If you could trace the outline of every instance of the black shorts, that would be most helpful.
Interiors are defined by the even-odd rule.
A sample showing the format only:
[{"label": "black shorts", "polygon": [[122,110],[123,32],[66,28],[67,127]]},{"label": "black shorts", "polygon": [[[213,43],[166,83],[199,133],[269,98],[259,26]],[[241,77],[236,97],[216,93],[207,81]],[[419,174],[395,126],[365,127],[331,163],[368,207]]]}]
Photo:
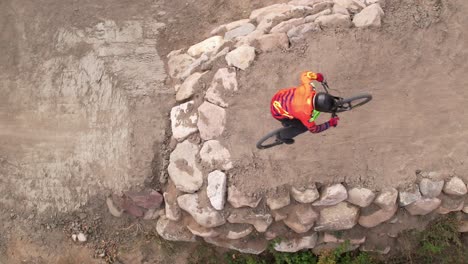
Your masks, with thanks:
[{"label": "black shorts", "polygon": [[307,127],[303,125],[301,121],[297,119],[284,119],[282,120],[277,120],[282,123],[283,127],[288,127],[288,128],[280,132],[280,138],[283,139],[291,139],[309,130],[308,129]]}]

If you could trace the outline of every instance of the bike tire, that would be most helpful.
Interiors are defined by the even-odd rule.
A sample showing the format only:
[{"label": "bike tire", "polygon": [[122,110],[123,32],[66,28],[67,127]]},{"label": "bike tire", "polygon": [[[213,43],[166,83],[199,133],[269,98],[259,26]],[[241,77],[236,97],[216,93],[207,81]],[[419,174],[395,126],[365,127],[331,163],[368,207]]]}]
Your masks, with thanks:
[{"label": "bike tire", "polygon": [[273,137],[277,138],[276,137],[276,135],[280,133],[282,131],[288,128],[289,127],[281,127],[283,128],[276,129],[268,133],[264,136],[257,142],[256,147],[259,149],[265,149],[280,145],[284,143],[282,141],[276,140],[273,143],[269,144],[263,145],[264,142]]},{"label": "bike tire", "polygon": [[[338,113],[352,110],[353,109],[361,106],[367,103],[372,100],[372,95],[371,95],[367,93],[362,93],[364,94],[358,94],[358,95],[343,99],[338,102],[338,107],[336,111],[336,113]],[[354,105],[352,103],[354,102],[358,102]],[[345,107],[346,103],[348,106]]]}]

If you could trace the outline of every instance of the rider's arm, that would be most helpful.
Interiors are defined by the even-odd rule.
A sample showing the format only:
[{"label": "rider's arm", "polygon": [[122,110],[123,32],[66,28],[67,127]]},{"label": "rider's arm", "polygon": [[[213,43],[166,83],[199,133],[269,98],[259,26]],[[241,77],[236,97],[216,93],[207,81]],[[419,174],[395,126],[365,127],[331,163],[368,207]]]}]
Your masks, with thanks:
[{"label": "rider's arm", "polygon": [[318,133],[322,132],[326,130],[330,127],[330,122],[325,122],[321,124],[318,125],[314,122],[309,122],[310,118],[310,115],[306,115],[305,113],[301,113],[300,115],[296,117],[298,119],[306,126],[311,133]]}]

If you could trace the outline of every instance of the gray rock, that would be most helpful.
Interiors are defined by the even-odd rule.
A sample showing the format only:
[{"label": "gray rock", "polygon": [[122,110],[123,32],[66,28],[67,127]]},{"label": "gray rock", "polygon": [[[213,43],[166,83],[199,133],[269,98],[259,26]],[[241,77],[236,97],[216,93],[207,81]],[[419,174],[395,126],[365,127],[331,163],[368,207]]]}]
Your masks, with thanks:
[{"label": "gray rock", "polygon": [[356,225],[358,221],[359,215],[359,209],[356,207],[346,202],[342,202],[338,204],[330,207],[325,208],[320,211],[320,216],[317,225],[314,229],[316,231],[330,231],[345,230],[350,229]]},{"label": "gray rock", "polygon": [[419,184],[420,191],[423,196],[429,198],[434,198],[440,195],[444,185],[444,181],[443,180],[439,181],[433,181],[429,179],[425,178],[424,177]]},{"label": "gray rock", "polygon": [[210,34],[213,35],[219,34],[223,32],[224,31],[229,31],[236,28],[241,26],[250,22],[250,20],[248,19],[241,19],[243,20],[238,20],[227,24],[221,25],[211,31]]},{"label": "gray rock", "polygon": [[321,196],[319,200],[313,203],[314,206],[326,206],[335,205],[347,199],[348,195],[345,187],[341,184],[335,184],[330,186],[326,186],[322,191]]},{"label": "gray rock", "polygon": [[398,207],[395,203],[393,206],[394,207],[389,210],[380,209],[373,212],[369,214],[364,214],[363,212],[359,218],[358,223],[362,226],[367,228],[371,228],[376,226],[391,219],[394,216],[398,209]]},{"label": "gray rock", "polygon": [[327,15],[321,16],[316,19],[315,18],[315,23],[321,26],[321,27],[332,28],[347,28],[351,27],[352,24],[349,15],[339,14],[330,14],[332,15]]},{"label": "gray rock", "polygon": [[441,203],[441,200],[437,198],[423,198],[405,207],[406,210],[412,215],[425,215],[433,211],[438,208]]},{"label": "gray rock", "polygon": [[226,31],[225,37],[224,35],[225,40],[230,40],[238,37],[245,36],[249,34],[254,31],[256,27],[252,24],[251,23],[247,23],[242,25],[227,32]]},{"label": "gray rock", "polygon": [[394,207],[396,203],[398,196],[398,191],[394,188],[389,188],[385,189],[378,195],[374,201],[374,203],[384,210],[393,210]]},{"label": "gray rock", "polygon": [[172,221],[171,221],[164,217],[160,217],[158,221],[156,226],[156,230],[159,235],[166,240],[172,241],[176,241],[195,242],[195,236],[187,229],[185,225],[180,225],[182,224]]},{"label": "gray rock", "polygon": [[322,11],[317,13],[317,14],[307,16],[306,18],[305,16],[305,23],[308,23],[315,22],[316,19],[321,16],[329,15],[333,13],[331,9],[326,9]]},{"label": "gray rock", "polygon": [[187,229],[193,234],[200,237],[207,238],[216,237],[220,235],[220,233],[216,231],[212,228],[207,228],[200,225],[193,220],[187,223]]},{"label": "gray rock", "polygon": [[189,76],[195,72],[200,71],[202,71],[205,64],[210,62],[210,56],[209,56],[206,54],[202,54],[200,57],[193,61],[190,65],[186,67],[184,71],[180,73],[180,74],[178,77],[179,79],[184,80],[189,77]]},{"label": "gray rock", "polygon": [[299,26],[292,29],[287,32],[287,36],[288,36],[291,42],[296,42],[304,38],[304,35],[309,32],[316,32],[321,30],[319,26],[316,23],[312,22],[311,23],[307,23]]},{"label": "gray rock", "polygon": [[169,75],[173,78],[180,78],[183,73],[185,73],[186,69],[196,60],[190,56],[189,55],[180,53],[180,51],[174,51],[176,52],[171,52],[168,56],[169,60],[168,61],[168,67]]},{"label": "gray rock", "polygon": [[353,204],[357,205],[361,207],[366,207],[370,205],[373,201],[375,197],[375,193],[370,190],[366,188],[353,188],[348,191],[348,199],[347,201]]},{"label": "gray rock", "polygon": [[253,225],[256,230],[261,233],[265,232],[270,225],[273,221],[273,217],[269,214],[258,214],[253,212],[249,209],[239,209],[232,212],[227,219],[228,223],[239,224],[249,224]]},{"label": "gray rock", "polygon": [[226,101],[226,97],[231,95],[238,90],[238,84],[236,78],[236,72],[234,71],[230,72],[227,68],[220,68],[216,73],[213,78],[212,82],[206,93],[205,98],[208,101],[221,107],[228,107],[228,103]]},{"label": "gray rock", "polygon": [[217,210],[222,210],[224,207],[226,199],[226,192],[227,182],[226,175],[222,172],[218,170],[208,173],[207,195],[209,199],[212,206]]},{"label": "gray rock", "polygon": [[403,207],[413,203],[422,198],[421,194],[419,190],[419,186],[417,184],[413,186],[410,189],[406,191],[400,191],[399,194],[399,205]]},{"label": "gray rock", "polygon": [[253,232],[254,228],[250,225],[236,225],[235,227],[231,227],[228,231],[225,238],[235,240],[243,238],[249,235]]},{"label": "gray rock", "polygon": [[440,214],[447,214],[451,212],[455,212],[460,211],[464,208],[464,197],[452,197],[442,194],[438,198],[442,201],[439,207],[440,208],[437,208],[436,212]]},{"label": "gray rock", "polygon": [[[248,46],[252,46],[257,39],[264,35],[264,30],[261,30],[257,28],[257,29],[248,35],[243,37],[240,37],[236,44],[235,43],[235,47]],[[259,26],[260,28],[260,25]]]},{"label": "gray rock", "polygon": [[123,210],[115,205],[111,197],[107,197],[106,199],[106,203],[109,211],[111,215],[115,216],[116,217],[121,217],[123,213]]},{"label": "gray rock", "polygon": [[445,183],[445,185],[443,189],[444,193],[457,196],[462,196],[466,194],[467,194],[467,187],[465,183],[459,178],[458,177],[454,177],[449,180],[449,181]]},{"label": "gray rock", "polygon": [[317,233],[313,233],[312,235],[309,235],[298,238],[287,239],[283,239],[278,243],[274,245],[274,249],[277,251],[282,252],[296,252],[305,249],[310,249],[314,248],[317,243]]},{"label": "gray rock", "polygon": [[231,156],[229,152],[226,148],[222,146],[220,142],[216,140],[207,140],[203,145],[200,151],[200,156],[201,160],[211,168],[215,169],[230,170],[233,166],[231,160]]},{"label": "gray rock", "polygon": [[254,61],[255,57],[255,50],[253,47],[249,46],[241,46],[230,52],[225,57],[227,62],[229,66],[233,66],[242,70],[246,70],[251,64]]},{"label": "gray rock", "polygon": [[286,206],[290,204],[290,196],[289,191],[285,190],[277,193],[276,192],[274,196],[267,197],[266,202],[270,209],[273,210],[277,210]]},{"label": "gray rock", "polygon": [[288,20],[284,21],[273,27],[270,31],[270,33],[284,33],[288,32],[292,28],[305,23],[305,19],[303,18],[295,18]]},{"label": "gray rock", "polygon": [[365,8],[360,12],[354,16],[353,20],[353,24],[357,27],[361,28],[372,27],[380,27],[381,25],[381,19],[384,14],[383,10],[382,9],[379,4],[373,4]]},{"label": "gray rock", "polygon": [[293,197],[297,202],[302,203],[311,203],[317,200],[320,196],[315,184],[310,186],[306,188],[300,188],[292,187],[291,189],[291,193]]},{"label": "gray rock", "polygon": [[190,47],[187,52],[188,54],[189,55],[193,57],[197,57],[203,54],[212,54],[216,53],[219,49],[224,43],[223,37],[219,36],[213,36],[205,40]]},{"label": "gray rock", "polygon": [[296,6],[285,4],[273,4],[275,5],[271,5],[261,8],[252,11],[250,17],[249,16],[250,21],[255,20],[259,23],[263,20],[264,20],[266,16],[273,16],[271,15],[279,16],[291,11]]},{"label": "gray rock", "polygon": [[220,136],[223,132],[225,127],[226,118],[226,114],[225,109],[216,105],[205,101],[198,109],[199,118],[197,124],[198,130],[200,131],[200,135],[203,140],[208,140],[213,139]]},{"label": "gray rock", "polygon": [[78,241],[82,243],[86,242],[87,241],[87,237],[84,233],[80,232],[79,234],[78,232],[77,239]]},{"label": "gray rock", "polygon": [[287,226],[297,233],[304,233],[310,230],[313,226],[318,217],[318,213],[314,211],[311,205],[304,204],[300,204],[292,207],[288,216],[284,221],[285,225]]},{"label": "gray rock", "polygon": [[246,238],[237,240],[222,239],[222,238],[217,237],[215,238],[205,238],[206,242],[214,245],[220,247],[228,248],[234,250],[247,254],[253,254],[258,255],[265,251],[267,247],[267,242],[265,239],[257,238],[250,239]]},{"label": "gray rock", "polygon": [[176,96],[176,101],[180,102],[190,98],[191,97],[192,97],[195,92],[195,90],[199,89],[199,80],[203,75],[205,73],[201,73],[197,72],[188,77],[182,84],[177,91]]},{"label": "gray rock", "polygon": [[228,201],[234,208],[249,207],[253,208],[257,207],[261,200],[261,197],[257,197],[254,195],[250,195],[242,192],[232,185],[228,187]]},{"label": "gray rock", "polygon": [[178,190],[185,192],[192,193],[197,191],[201,187],[203,183],[203,179],[202,174],[199,168],[197,167],[196,156],[198,153],[198,146],[187,141],[178,144],[173,152],[171,153],[169,162],[168,171],[169,176],[172,181],[175,185]]},{"label": "gray rock", "polygon": [[180,208],[190,214],[199,225],[209,228],[218,226],[223,225],[225,221],[224,217],[210,206],[201,206],[199,199],[198,194],[186,194],[178,197],[177,201]]},{"label": "gray rock", "polygon": [[194,101],[191,101],[178,105],[172,108],[170,113],[171,121],[171,126],[173,137],[179,141],[182,141],[190,135],[198,131],[197,125],[198,117],[197,113],[194,108]]},{"label": "gray rock", "polygon": [[289,40],[286,34],[284,33],[276,33],[274,34],[269,34],[261,36],[257,39],[258,44],[260,49],[264,52],[267,52],[272,51],[278,49],[285,49],[289,48]]}]

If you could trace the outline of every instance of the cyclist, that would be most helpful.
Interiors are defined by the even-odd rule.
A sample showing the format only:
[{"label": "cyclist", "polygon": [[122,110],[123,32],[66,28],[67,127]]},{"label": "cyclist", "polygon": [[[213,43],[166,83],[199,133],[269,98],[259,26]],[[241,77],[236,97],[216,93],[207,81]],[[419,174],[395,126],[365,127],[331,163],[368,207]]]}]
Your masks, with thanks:
[{"label": "cyclist", "polygon": [[283,126],[288,128],[280,133],[278,140],[280,140],[286,144],[294,144],[294,137],[307,131],[314,133],[320,133],[332,126],[337,127],[339,118],[337,116],[332,118],[328,121],[317,126],[314,119],[318,116],[318,112],[331,112],[335,103],[334,99],[330,94],[315,91],[312,81],[325,82],[323,74],[306,71],[301,74],[301,80],[302,84],[296,88],[283,89],[277,92],[273,97],[271,101],[271,113],[273,117],[281,122]]}]

